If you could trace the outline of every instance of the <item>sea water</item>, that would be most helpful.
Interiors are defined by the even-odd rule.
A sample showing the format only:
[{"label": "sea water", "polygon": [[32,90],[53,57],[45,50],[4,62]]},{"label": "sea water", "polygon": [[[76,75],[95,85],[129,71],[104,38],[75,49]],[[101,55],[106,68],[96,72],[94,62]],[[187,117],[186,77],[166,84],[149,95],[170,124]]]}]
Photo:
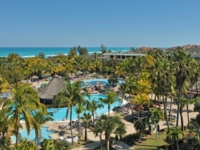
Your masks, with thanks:
[{"label": "sea water", "polygon": [[[46,57],[58,55],[56,54],[68,54],[70,50],[70,47],[0,47],[0,57],[4,57],[9,55],[10,53],[14,53],[18,54],[22,57],[33,57],[42,52],[44,53]],[[129,51],[130,49],[130,47],[108,47],[105,49],[110,50],[113,52],[122,51],[122,52]],[[100,47],[86,47],[89,53],[94,53],[94,52],[98,53],[102,53],[100,51]]]}]

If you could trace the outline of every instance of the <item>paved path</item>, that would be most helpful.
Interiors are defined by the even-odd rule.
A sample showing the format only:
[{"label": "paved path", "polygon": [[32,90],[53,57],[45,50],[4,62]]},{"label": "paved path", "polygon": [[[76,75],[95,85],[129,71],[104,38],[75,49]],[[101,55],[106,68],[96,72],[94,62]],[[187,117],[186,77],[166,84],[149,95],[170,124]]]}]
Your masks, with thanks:
[{"label": "paved path", "polygon": [[135,147],[131,147],[123,142],[121,141],[116,142],[118,143],[112,144],[112,147],[117,150],[133,150],[134,148]]}]

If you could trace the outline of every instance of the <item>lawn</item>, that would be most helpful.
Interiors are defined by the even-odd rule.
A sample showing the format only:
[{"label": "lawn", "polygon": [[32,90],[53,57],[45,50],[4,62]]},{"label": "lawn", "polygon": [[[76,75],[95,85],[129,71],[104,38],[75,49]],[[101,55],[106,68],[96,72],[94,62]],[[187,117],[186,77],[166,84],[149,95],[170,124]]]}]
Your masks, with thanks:
[{"label": "lawn", "polygon": [[165,145],[168,146],[168,143],[165,141],[166,137],[166,132],[163,132],[159,134],[158,137],[160,139],[156,140],[156,135],[154,134],[149,137],[145,138],[142,142],[143,143],[140,143],[136,142],[136,146],[135,149],[138,150],[159,150],[157,149]]}]

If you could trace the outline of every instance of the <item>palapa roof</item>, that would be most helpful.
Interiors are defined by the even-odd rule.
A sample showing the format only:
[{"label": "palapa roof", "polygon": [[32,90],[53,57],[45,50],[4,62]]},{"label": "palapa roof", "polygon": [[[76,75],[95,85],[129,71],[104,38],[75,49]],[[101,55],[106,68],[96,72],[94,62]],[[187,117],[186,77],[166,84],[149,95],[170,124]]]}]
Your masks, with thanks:
[{"label": "palapa roof", "polygon": [[56,95],[61,91],[65,89],[66,89],[66,85],[63,79],[62,78],[58,78],[54,77],[48,84],[47,86],[40,90],[38,94],[39,94],[40,99],[53,99],[55,95]]}]

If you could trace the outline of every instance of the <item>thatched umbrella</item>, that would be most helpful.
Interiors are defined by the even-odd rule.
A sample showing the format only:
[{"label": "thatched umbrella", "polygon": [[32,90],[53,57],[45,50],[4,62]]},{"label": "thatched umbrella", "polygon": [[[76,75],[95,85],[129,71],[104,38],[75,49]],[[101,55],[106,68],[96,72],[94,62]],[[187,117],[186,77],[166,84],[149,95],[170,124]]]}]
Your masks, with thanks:
[{"label": "thatched umbrella", "polygon": [[48,84],[47,86],[39,91],[39,95],[40,99],[47,100],[52,100],[54,97],[56,95],[61,91],[65,89],[66,89],[65,81],[61,78],[53,78]]}]

